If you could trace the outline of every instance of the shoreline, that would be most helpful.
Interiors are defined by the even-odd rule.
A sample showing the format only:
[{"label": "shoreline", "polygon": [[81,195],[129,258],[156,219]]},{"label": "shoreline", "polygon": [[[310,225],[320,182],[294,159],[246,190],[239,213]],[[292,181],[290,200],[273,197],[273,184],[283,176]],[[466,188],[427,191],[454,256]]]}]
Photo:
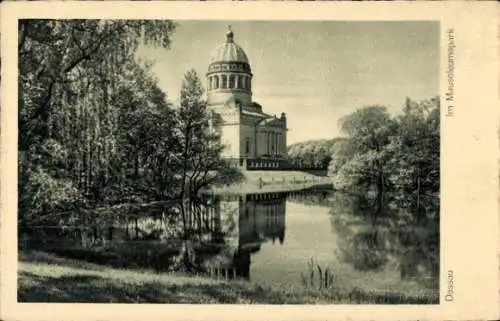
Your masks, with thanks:
[{"label": "shoreline", "polygon": [[32,251],[20,253],[18,269],[18,301],[23,302],[136,303],[187,303],[218,304],[222,303],[245,304],[366,304],[374,303],[393,304],[439,304],[439,294],[431,290],[408,293],[394,291],[370,292],[357,288],[348,289],[338,288],[323,290],[299,287],[280,287],[257,284],[242,280],[225,281],[212,279],[205,276],[191,276],[180,273],[157,273],[147,270],[117,269],[76,260],[68,259],[45,253]]},{"label": "shoreline", "polygon": [[207,191],[206,194],[213,195],[234,195],[257,194],[275,193],[292,192],[299,191],[314,188],[328,188],[333,187],[333,184],[324,182],[315,182],[317,183],[312,183],[289,185],[268,185],[261,188],[257,186],[249,185],[244,185],[240,186],[236,185],[232,185],[228,187],[218,188]]},{"label": "shoreline", "polygon": [[310,173],[297,171],[244,171],[245,179],[243,182],[209,189],[204,193],[215,195],[231,195],[254,194],[277,193],[298,191],[313,188],[326,188],[333,187],[331,177],[315,175]]}]

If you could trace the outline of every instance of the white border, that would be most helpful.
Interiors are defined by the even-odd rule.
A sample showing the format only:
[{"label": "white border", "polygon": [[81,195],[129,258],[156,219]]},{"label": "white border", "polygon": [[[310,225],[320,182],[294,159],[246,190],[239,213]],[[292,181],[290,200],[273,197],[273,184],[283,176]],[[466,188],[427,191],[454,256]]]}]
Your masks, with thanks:
[{"label": "white border", "polygon": [[[499,216],[498,207],[499,180],[498,175],[499,152],[498,135],[498,50],[496,2],[412,2],[404,3],[366,2],[360,3],[290,2],[52,2],[4,2],[1,6],[2,101],[1,120],[1,220],[1,318],[7,320],[123,320],[144,319],[221,320],[305,320],[347,319],[354,320],[380,319],[385,320],[445,320],[497,319],[499,306],[498,241]],[[125,19],[148,18],[160,19],[245,20],[344,20],[357,21],[416,20],[436,20],[441,22],[442,48],[441,80],[442,100],[446,86],[445,70],[447,62],[445,29],[455,27],[456,41],[456,104],[454,117],[442,117],[442,139],[441,166],[442,170],[441,263],[442,283],[447,269],[453,269],[455,274],[455,302],[432,306],[334,305],[328,306],[203,305],[113,304],[54,304],[16,303],[17,241],[16,236],[17,174],[17,18],[66,18]]]}]

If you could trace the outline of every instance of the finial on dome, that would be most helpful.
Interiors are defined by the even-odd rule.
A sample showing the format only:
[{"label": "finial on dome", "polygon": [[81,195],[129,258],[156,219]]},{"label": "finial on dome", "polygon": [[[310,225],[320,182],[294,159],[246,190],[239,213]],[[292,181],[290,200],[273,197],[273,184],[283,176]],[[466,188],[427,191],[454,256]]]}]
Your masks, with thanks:
[{"label": "finial on dome", "polygon": [[231,25],[229,25],[228,28],[228,30],[226,34],[227,40],[227,42],[233,42],[234,35],[231,29]]}]

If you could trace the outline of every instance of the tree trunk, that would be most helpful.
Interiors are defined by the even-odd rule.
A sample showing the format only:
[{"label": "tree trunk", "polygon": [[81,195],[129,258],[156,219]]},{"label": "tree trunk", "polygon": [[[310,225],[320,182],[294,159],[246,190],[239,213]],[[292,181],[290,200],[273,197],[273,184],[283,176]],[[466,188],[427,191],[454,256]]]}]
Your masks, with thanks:
[{"label": "tree trunk", "polygon": [[418,167],[417,168],[417,211],[421,210],[420,209],[420,171]]},{"label": "tree trunk", "polygon": [[180,197],[181,211],[183,226],[183,240],[186,240],[188,237],[187,232],[186,205],[185,195],[187,174],[188,153],[189,143],[189,137],[190,131],[189,132],[189,125],[184,133],[185,135],[184,139],[183,162],[182,175],[181,184]]},{"label": "tree trunk", "polygon": [[384,205],[385,183],[384,179],[383,170],[379,169],[377,179],[377,207],[376,211],[377,217],[383,211]]}]

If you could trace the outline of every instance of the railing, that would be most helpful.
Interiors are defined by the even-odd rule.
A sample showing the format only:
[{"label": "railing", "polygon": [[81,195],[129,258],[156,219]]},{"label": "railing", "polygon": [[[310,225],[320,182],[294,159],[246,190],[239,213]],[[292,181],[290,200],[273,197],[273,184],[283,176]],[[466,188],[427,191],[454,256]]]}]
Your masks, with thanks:
[{"label": "railing", "polygon": [[247,170],[275,170],[304,171],[314,173],[319,172],[322,174],[326,174],[326,168],[321,168],[309,166],[301,166],[290,163],[288,159],[282,156],[278,155],[265,155],[267,156],[256,158],[226,158],[226,163],[231,167],[239,167],[243,168]]}]

